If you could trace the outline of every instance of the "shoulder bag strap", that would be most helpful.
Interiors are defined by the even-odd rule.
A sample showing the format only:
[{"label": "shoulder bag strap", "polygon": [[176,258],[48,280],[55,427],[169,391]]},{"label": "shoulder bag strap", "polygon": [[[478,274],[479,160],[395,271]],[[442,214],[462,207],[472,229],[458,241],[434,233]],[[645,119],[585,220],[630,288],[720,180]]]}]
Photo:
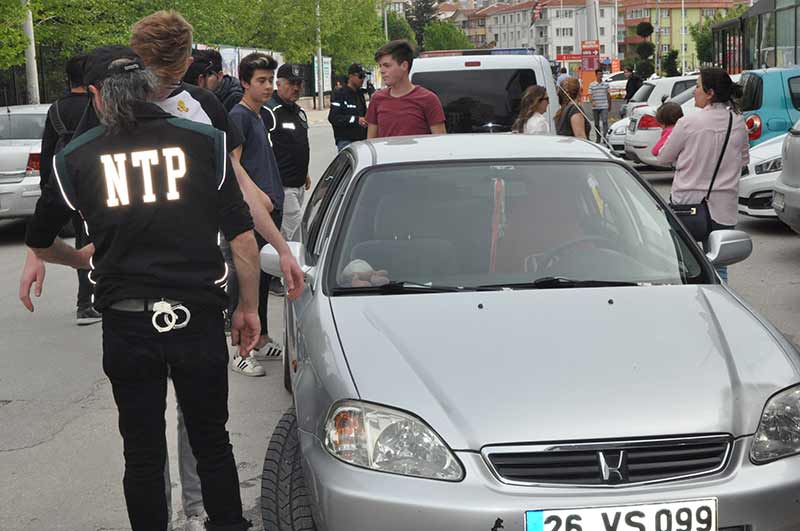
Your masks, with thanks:
[{"label": "shoulder bag strap", "polygon": [[729,121],[724,142],[720,156],[716,165],[712,179],[707,193],[705,198],[707,202],[709,198],[722,161],[724,156],[731,132],[732,124],[733,113],[729,111]]}]

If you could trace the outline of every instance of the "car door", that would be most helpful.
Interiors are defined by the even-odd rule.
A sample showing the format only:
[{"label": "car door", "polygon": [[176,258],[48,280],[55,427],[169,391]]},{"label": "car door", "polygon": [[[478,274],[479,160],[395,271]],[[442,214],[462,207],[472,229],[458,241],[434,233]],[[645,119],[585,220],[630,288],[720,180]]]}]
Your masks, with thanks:
[{"label": "car door", "polygon": [[788,115],[788,122],[785,127],[781,128],[783,131],[787,130],[800,119],[800,75],[791,75],[796,73],[794,71],[790,73],[787,73],[786,88],[787,93],[786,102],[786,107]]},{"label": "car door", "polygon": [[[325,221],[332,219],[340,203],[332,201],[341,195],[336,192],[345,187],[354,165],[353,157],[346,149],[338,155],[323,173],[310,198],[304,212],[300,227],[302,241],[305,246],[305,260],[308,265],[315,266],[319,263],[322,246],[327,235]],[[285,334],[285,350],[286,362],[290,364],[303,358],[302,342],[298,340],[301,330],[297,324],[302,321],[302,316],[317,294],[318,277],[307,283],[301,296],[295,301],[286,301],[284,314]]]}]

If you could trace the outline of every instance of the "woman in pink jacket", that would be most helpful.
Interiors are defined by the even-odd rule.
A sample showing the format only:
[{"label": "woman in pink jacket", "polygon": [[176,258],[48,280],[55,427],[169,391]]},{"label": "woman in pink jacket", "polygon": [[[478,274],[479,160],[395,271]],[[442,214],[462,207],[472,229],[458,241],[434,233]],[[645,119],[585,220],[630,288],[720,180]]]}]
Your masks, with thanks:
[{"label": "woman in pink jacket", "polygon": [[[701,111],[689,114],[678,121],[656,158],[665,166],[675,165],[675,172],[671,192],[671,199],[674,204],[696,204],[701,202],[708,192],[712,177],[724,145],[729,122],[731,123],[731,131],[708,202],[712,223],[712,230],[733,229],[737,221],[738,209],[738,187],[742,168],[749,163],[748,135],[744,120],[736,108],[734,98],[741,97],[741,87],[733,82],[725,71],[719,68],[708,68],[701,70],[695,91],[695,104]],[[727,280],[727,270],[720,267],[719,272],[723,280]]]}]

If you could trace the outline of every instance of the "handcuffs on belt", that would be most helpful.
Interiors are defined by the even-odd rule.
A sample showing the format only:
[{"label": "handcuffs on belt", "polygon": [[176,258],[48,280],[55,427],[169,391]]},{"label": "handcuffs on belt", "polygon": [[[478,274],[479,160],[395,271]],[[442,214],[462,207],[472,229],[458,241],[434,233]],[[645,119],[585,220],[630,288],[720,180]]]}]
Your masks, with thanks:
[{"label": "handcuffs on belt", "polygon": [[[152,324],[159,333],[163,333],[183,328],[187,326],[191,318],[191,314],[188,308],[181,304],[172,305],[168,302],[164,300],[154,303],[153,308]],[[178,315],[176,311],[185,313],[185,320],[178,322]],[[159,324],[158,320],[160,316],[164,316],[164,325]]]}]

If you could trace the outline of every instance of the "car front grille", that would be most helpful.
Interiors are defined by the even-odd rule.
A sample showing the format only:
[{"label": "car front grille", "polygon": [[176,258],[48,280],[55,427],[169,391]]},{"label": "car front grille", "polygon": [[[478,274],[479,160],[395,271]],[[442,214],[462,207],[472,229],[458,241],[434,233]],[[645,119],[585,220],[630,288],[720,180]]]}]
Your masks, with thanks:
[{"label": "car front grille", "polygon": [[715,473],[722,470],[726,464],[730,450],[731,440],[728,435],[685,438],[536,446],[504,446],[487,448],[483,452],[495,473],[502,481],[513,484],[536,485],[621,486],[668,481]]}]

